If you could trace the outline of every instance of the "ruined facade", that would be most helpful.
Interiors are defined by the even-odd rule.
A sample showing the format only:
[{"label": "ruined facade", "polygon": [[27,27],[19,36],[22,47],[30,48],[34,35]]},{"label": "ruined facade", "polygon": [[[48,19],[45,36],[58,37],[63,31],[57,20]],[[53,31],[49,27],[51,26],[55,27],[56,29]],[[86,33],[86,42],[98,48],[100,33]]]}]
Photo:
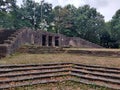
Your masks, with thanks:
[{"label": "ruined facade", "polygon": [[32,44],[41,46],[54,47],[74,47],[89,48],[103,48],[100,46],[95,44],[80,38],[76,37],[66,37],[65,35],[52,33],[45,31],[40,30],[34,31],[30,30],[32,29],[25,28],[24,29],[16,30],[17,31],[11,30],[0,30],[0,57],[3,56],[4,56],[8,55],[12,53],[21,46],[25,44]]}]

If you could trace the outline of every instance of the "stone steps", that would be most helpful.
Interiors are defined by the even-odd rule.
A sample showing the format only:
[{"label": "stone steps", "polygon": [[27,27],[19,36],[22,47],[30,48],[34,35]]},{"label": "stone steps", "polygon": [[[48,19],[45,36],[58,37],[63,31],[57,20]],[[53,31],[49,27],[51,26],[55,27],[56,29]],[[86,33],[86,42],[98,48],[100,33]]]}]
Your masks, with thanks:
[{"label": "stone steps", "polygon": [[27,53],[38,54],[53,53],[62,53],[66,51],[62,49],[64,48],[58,47],[47,47],[43,46],[45,47],[37,46],[25,46],[24,48],[24,46],[20,48],[16,51],[23,53]]},{"label": "stone steps", "polygon": [[[81,83],[86,84],[93,85],[101,87],[105,87],[109,89],[106,90],[120,90],[120,73],[117,72],[120,72],[120,68],[103,67],[99,66],[94,66],[71,63],[56,63],[50,64],[46,63],[48,64],[32,64],[14,65],[0,65],[0,90],[1,90],[18,87],[25,86],[33,85],[37,84],[50,83],[55,83],[63,81],[69,81]],[[110,73],[114,71],[116,73]],[[94,69],[94,71],[90,71]],[[75,68],[78,67],[80,68]]]}]

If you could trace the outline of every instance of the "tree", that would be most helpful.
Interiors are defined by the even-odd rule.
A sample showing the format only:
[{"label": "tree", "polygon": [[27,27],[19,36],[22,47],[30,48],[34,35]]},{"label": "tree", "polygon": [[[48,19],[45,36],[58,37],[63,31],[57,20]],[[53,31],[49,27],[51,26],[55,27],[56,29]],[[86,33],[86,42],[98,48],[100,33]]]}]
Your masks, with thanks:
[{"label": "tree", "polygon": [[[5,28],[12,28],[13,26],[13,24],[12,19],[13,21],[12,14],[10,13],[13,9],[13,5],[17,4],[16,3],[16,0],[0,0],[0,27]],[[10,24],[10,22],[11,22],[11,23]]]},{"label": "tree", "polygon": [[64,7],[63,8],[59,6],[56,6],[53,11],[55,12],[53,12],[54,14],[54,18],[55,22],[56,30],[60,32],[59,33],[69,36],[76,37],[80,37],[95,43],[100,44],[100,38],[101,38],[103,33],[106,29],[105,20],[104,22],[104,17],[98,12],[97,12],[95,8],[92,8],[88,5],[86,5],[82,7],[77,8],[72,5],[68,5]]},{"label": "tree", "polygon": [[[32,0],[24,0],[23,4],[21,8],[22,14],[21,12],[22,20],[24,20],[27,24],[26,25],[27,27],[31,27],[31,28],[35,27],[35,29],[39,29],[40,28],[40,24],[42,20],[41,19],[41,5],[38,3],[36,3]],[[50,21],[49,16],[52,11],[52,5],[47,3],[44,3],[42,6],[42,8],[43,16],[42,16],[47,22],[48,24]]]},{"label": "tree", "polygon": [[[77,12],[76,13],[77,9],[77,8],[72,5],[68,5],[63,8],[63,9],[65,13],[64,17],[63,18],[63,25],[64,27],[61,31],[62,34],[66,34],[68,36],[73,36],[71,37],[76,36],[77,36],[76,27],[77,29],[76,24],[77,24],[76,21],[76,16],[75,16]],[[66,18],[66,16],[67,16],[67,17]]]},{"label": "tree", "polygon": [[53,22],[55,25],[55,31],[52,31],[58,33],[59,33],[60,29],[61,25],[62,26],[60,22],[60,16],[62,8],[61,6],[57,6],[53,9],[52,14],[53,12]]},{"label": "tree", "polygon": [[104,47],[109,48],[110,46],[111,38],[110,34],[106,31],[102,32],[100,39],[100,45]]},{"label": "tree", "polygon": [[83,38],[92,42],[97,43],[99,44],[101,32],[104,30],[105,26],[104,17],[98,12],[97,12],[95,8],[90,8],[90,6],[88,5],[86,5],[82,7],[79,7],[77,11],[77,16],[76,14],[77,18],[76,17],[77,25],[77,30],[76,30],[78,34],[79,37]]},{"label": "tree", "polygon": [[100,39],[100,45],[107,48],[119,48],[119,44],[117,39],[112,35],[114,35],[112,31],[111,33],[112,29],[111,31],[111,21],[107,22],[106,23],[105,29],[106,30],[102,31]]},{"label": "tree", "polygon": [[56,28],[56,32],[67,35],[68,36],[75,36],[76,33],[74,33],[75,29],[74,31],[75,27],[75,16],[74,16],[76,12],[77,8],[76,8],[72,5],[68,5],[62,8],[61,6],[56,6],[53,11],[54,15],[55,24]]},{"label": "tree", "polygon": [[120,44],[120,8],[118,11],[117,10],[115,14],[112,18],[111,23],[111,30],[112,38],[116,39]]}]

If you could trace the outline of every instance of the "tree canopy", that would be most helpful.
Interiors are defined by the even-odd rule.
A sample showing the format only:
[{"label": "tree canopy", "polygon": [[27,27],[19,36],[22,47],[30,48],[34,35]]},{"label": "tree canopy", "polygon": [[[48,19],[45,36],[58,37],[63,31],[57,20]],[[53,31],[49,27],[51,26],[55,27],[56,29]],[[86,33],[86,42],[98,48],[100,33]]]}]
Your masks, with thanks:
[{"label": "tree canopy", "polygon": [[34,30],[47,28],[46,30],[50,32],[60,33],[71,37],[80,37],[82,38],[101,45],[108,48],[117,48],[119,47],[120,39],[119,34],[120,36],[120,10],[116,11],[116,12],[111,21],[107,22],[104,21],[104,16],[97,11],[96,8],[91,7],[88,5],[81,6],[77,8],[75,6],[71,5],[67,5],[63,7],[61,6],[52,7],[52,4],[45,2],[41,4],[42,3],[38,3],[32,0],[23,0],[23,4],[20,6],[19,7],[16,3],[16,0],[0,0],[0,28],[17,29],[21,28],[26,27],[32,28]]}]

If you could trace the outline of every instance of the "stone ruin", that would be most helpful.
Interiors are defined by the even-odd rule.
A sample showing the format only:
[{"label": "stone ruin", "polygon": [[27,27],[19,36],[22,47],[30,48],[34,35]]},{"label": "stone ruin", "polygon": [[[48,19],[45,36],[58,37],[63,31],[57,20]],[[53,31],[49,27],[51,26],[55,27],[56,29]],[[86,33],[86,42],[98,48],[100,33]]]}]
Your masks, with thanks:
[{"label": "stone ruin", "polygon": [[72,47],[89,48],[102,48],[102,47],[98,45],[85,40],[77,37],[70,37],[64,36],[66,35],[52,33],[45,31],[40,30],[34,31],[28,28],[23,28],[25,29],[13,30],[0,30],[0,57],[4,57],[13,53],[19,48],[23,45],[25,44],[29,44],[38,45],[42,47],[44,46],[49,47]]}]

